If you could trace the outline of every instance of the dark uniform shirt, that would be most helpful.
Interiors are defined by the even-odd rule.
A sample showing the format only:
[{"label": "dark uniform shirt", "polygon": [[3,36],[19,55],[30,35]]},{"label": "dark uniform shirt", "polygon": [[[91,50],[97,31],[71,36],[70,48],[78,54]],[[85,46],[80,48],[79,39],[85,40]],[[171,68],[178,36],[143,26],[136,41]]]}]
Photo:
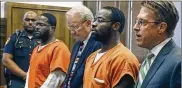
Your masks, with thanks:
[{"label": "dark uniform shirt", "polygon": [[[29,38],[27,32],[25,31],[23,31],[17,34],[18,33],[15,33],[13,34],[7,42],[4,48],[3,53],[8,53],[12,55],[13,56],[13,60],[22,70],[26,72],[28,71],[30,58],[33,48],[38,45],[39,41],[33,37],[31,39]],[[11,77],[13,79],[18,79],[20,78],[12,74]]]}]

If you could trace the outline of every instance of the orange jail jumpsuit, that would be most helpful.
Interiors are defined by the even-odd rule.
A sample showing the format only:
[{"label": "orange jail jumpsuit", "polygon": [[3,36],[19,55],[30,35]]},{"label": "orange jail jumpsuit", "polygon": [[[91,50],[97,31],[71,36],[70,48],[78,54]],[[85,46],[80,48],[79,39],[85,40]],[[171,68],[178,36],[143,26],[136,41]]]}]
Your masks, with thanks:
[{"label": "orange jail jumpsuit", "polygon": [[[84,74],[84,78],[82,79],[84,80],[83,84],[83,88],[111,88],[115,87],[123,76],[127,74],[130,75],[136,82],[137,75],[139,68],[139,63],[137,59],[124,45],[120,43],[121,44],[119,44],[111,49],[107,51],[101,56],[99,60],[94,63],[93,63],[95,58],[97,54],[101,49],[96,51],[97,52],[92,53],[88,58],[86,62]],[[99,81],[98,81],[94,79],[99,79]]]},{"label": "orange jail jumpsuit", "polygon": [[48,76],[52,71],[57,70],[55,69],[61,70],[66,73],[67,71],[70,60],[70,54],[69,50],[65,44],[61,41],[60,40],[56,40],[48,44],[42,49],[39,52],[38,49],[38,45],[36,48],[35,47],[31,56],[30,62],[29,75],[28,84],[28,88],[40,88],[41,86],[46,80]]}]

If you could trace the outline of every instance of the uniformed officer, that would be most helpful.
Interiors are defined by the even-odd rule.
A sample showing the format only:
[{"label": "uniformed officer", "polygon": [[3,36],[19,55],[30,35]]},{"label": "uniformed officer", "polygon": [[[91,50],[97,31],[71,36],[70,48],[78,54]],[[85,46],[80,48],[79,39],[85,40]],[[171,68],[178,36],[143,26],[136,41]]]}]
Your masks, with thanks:
[{"label": "uniformed officer", "polygon": [[16,32],[9,38],[8,39],[5,45],[3,52],[3,56],[2,61],[4,66],[10,71],[11,75],[10,81],[8,87],[11,88],[24,88],[26,76],[26,72],[28,71],[29,63],[29,59],[32,51],[34,47],[38,44],[38,40],[33,37],[33,33],[35,28],[34,28],[33,24],[35,23],[33,22],[37,20],[37,15],[36,13],[32,11],[29,11],[25,13],[23,19],[23,24],[22,22],[24,29],[22,30],[16,30]]}]

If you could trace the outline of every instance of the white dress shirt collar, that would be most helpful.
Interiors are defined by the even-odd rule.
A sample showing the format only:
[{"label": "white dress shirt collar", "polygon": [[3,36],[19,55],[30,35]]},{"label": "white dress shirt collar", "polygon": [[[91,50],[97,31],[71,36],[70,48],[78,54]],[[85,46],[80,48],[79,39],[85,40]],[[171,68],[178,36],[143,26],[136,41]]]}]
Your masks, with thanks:
[{"label": "white dress shirt collar", "polygon": [[83,41],[83,45],[84,43],[82,51],[84,50],[85,46],[86,46],[88,41],[90,38],[92,33],[90,32],[86,39],[86,40]]},{"label": "white dress shirt collar", "polygon": [[158,54],[161,50],[171,39],[172,38],[168,38],[162,42],[154,47],[154,49],[153,47],[151,51],[156,57]]},{"label": "white dress shirt collar", "polygon": [[84,44],[88,44],[87,43],[91,35],[91,32],[90,32],[86,39],[86,40],[83,41]]}]

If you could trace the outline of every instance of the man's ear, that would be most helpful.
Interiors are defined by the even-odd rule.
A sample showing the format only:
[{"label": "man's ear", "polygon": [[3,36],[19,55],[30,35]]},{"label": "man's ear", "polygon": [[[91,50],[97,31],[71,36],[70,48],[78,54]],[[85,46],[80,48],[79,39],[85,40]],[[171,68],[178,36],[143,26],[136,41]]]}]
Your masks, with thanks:
[{"label": "man's ear", "polygon": [[166,31],[167,27],[167,23],[163,22],[161,22],[160,25],[158,32],[160,34]]},{"label": "man's ear", "polygon": [[91,25],[91,20],[87,20],[86,22],[86,26],[90,27]]},{"label": "man's ear", "polygon": [[50,26],[51,28],[50,27],[51,31],[55,31],[56,26],[55,28],[55,26]]},{"label": "man's ear", "polygon": [[117,22],[113,24],[112,27],[115,31],[118,31],[120,27],[120,23],[118,22]]}]

